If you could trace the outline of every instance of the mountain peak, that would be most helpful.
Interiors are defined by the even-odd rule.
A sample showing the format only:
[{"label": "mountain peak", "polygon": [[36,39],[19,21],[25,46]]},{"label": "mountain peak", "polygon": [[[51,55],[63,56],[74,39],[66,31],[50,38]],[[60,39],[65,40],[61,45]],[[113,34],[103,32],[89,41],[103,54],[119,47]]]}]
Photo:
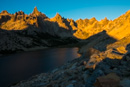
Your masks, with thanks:
[{"label": "mountain peak", "polygon": [[36,6],[35,5],[34,10],[33,12],[36,13],[34,12],[39,12]]},{"label": "mountain peak", "polygon": [[130,10],[129,9],[126,13],[126,15],[129,15],[130,14]]},{"label": "mountain peak", "polygon": [[62,20],[62,16],[58,13],[56,13],[55,18],[54,16],[53,20]]},{"label": "mountain peak", "polygon": [[39,11],[38,10],[36,6],[35,5],[32,15],[37,16],[41,16],[43,18],[47,18],[47,16]]},{"label": "mountain peak", "polygon": [[41,11],[40,13],[35,5],[34,11],[33,9],[33,14],[37,15],[41,14]]},{"label": "mountain peak", "polygon": [[130,13],[130,10],[129,10],[125,13]]},{"label": "mountain peak", "polygon": [[100,21],[109,21],[106,16],[105,18]]},{"label": "mountain peak", "polygon": [[10,14],[5,10],[4,10],[0,13],[3,14]]},{"label": "mountain peak", "polygon": [[97,21],[95,17],[94,17],[89,20],[90,24],[92,24]]},{"label": "mountain peak", "polygon": [[97,21],[95,17],[94,17],[89,20],[93,21]]},{"label": "mountain peak", "polygon": [[58,13],[57,12],[55,17],[58,18],[62,18],[62,16]]},{"label": "mountain peak", "polygon": [[108,20],[106,16],[104,19],[104,20]]}]

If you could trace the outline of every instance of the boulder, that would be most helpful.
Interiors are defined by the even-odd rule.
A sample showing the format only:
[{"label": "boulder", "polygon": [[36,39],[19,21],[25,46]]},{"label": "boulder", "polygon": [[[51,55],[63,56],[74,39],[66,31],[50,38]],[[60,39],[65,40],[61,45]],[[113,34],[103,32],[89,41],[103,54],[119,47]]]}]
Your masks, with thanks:
[{"label": "boulder", "polygon": [[130,79],[126,78],[124,79],[120,82],[120,85],[123,87],[130,87]]},{"label": "boulder", "polygon": [[120,78],[114,73],[111,73],[105,76],[98,77],[94,85],[96,86],[94,87],[118,87],[120,82]]}]

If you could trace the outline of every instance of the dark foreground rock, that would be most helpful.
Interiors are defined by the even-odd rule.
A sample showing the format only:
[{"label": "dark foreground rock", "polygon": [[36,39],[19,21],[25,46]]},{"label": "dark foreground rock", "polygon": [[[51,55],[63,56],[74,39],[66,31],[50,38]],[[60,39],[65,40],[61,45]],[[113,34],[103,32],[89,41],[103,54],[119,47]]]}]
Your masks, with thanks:
[{"label": "dark foreground rock", "polygon": [[19,82],[18,84],[11,86],[12,87],[130,87],[130,83],[129,85],[130,79],[130,40],[130,36],[124,38],[120,40],[116,40],[112,38],[104,32],[101,32],[97,38],[97,35],[89,38],[85,41],[88,42],[85,46],[80,47],[79,51],[82,55],[81,57],[69,62],[58,68],[49,73],[43,73],[39,75],[37,75],[33,77],[28,80]]},{"label": "dark foreground rock", "polygon": [[[22,81],[15,85],[11,86],[12,87],[130,87],[130,83],[129,85],[130,79],[130,73],[129,75],[130,69],[130,61],[126,59],[130,56],[127,55],[124,55],[122,59],[121,60],[115,59],[111,59],[107,58],[102,61],[96,65],[95,69],[90,68],[86,68],[86,65],[84,65],[84,61],[88,61],[90,59],[82,57],[74,60],[62,66],[55,69],[50,73],[44,73],[34,76],[31,78],[25,81]],[[107,85],[108,84],[110,85]]]}]

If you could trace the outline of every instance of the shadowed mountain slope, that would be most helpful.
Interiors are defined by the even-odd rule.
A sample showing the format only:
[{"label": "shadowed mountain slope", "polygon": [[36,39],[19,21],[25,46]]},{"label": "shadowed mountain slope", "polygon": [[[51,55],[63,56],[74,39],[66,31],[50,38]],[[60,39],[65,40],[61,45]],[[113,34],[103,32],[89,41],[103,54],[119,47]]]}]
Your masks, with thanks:
[{"label": "shadowed mountain slope", "polygon": [[[0,14],[0,29],[1,37],[4,37],[0,39],[1,49],[0,53],[1,52],[9,51],[14,50],[21,50],[36,47],[43,47],[56,46],[70,44],[74,44],[80,42],[93,42],[89,44],[95,43],[96,46],[98,44],[96,43],[101,43],[102,41],[106,41],[107,45],[109,43],[110,45],[111,41],[112,40],[108,41],[105,39],[108,38],[103,35],[107,35],[114,39],[119,41],[123,39],[124,38],[128,38],[126,37],[130,35],[129,29],[130,27],[130,20],[129,22],[130,16],[130,11],[129,11],[112,21],[105,18],[100,21],[96,20],[96,18],[86,19],[81,19],[74,21],[73,19],[69,19],[63,18],[58,12],[55,17],[51,18],[49,18],[44,14],[39,11],[38,11],[37,7],[35,7],[32,13],[28,15],[26,14],[22,11],[16,12],[15,14],[11,14],[6,11],[2,11]],[[94,37],[93,38],[94,41],[91,40],[93,39],[89,39],[88,38],[99,33],[100,32],[104,31],[105,29],[106,33],[100,36]],[[95,42],[95,41],[99,39],[96,38],[105,38],[101,40],[97,42]],[[105,46],[104,43],[103,46]],[[84,40],[87,39],[88,39],[88,40]]]},{"label": "shadowed mountain slope", "polygon": [[82,55],[81,57],[67,63],[62,66],[55,69],[52,72],[48,73],[44,73],[34,76],[31,78],[25,81],[21,81],[18,83],[10,87],[21,87],[32,86],[32,85],[36,87],[55,87],[59,86],[63,87],[128,87],[130,86],[129,81],[130,83],[130,77],[129,72],[130,68],[130,36],[128,36],[120,40],[116,40],[107,34],[106,31],[102,31],[104,32],[99,32],[99,33],[90,37],[86,40],[86,45],[81,47],[79,51]]}]

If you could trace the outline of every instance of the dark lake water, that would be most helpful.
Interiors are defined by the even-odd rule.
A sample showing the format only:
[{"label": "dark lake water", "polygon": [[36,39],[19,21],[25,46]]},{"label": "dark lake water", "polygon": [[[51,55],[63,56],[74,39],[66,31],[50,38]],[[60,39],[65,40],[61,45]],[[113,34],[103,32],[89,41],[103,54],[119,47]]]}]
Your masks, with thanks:
[{"label": "dark lake water", "polygon": [[38,51],[28,52],[13,54],[5,56],[1,56],[0,59],[0,87],[7,87],[7,86],[20,81],[23,80],[25,80],[32,76],[37,74],[49,72],[50,71],[57,67],[62,65],[68,61],[72,60],[80,56],[79,55],[78,52],[77,54],[78,48],[52,48],[50,49],[46,49]]}]

